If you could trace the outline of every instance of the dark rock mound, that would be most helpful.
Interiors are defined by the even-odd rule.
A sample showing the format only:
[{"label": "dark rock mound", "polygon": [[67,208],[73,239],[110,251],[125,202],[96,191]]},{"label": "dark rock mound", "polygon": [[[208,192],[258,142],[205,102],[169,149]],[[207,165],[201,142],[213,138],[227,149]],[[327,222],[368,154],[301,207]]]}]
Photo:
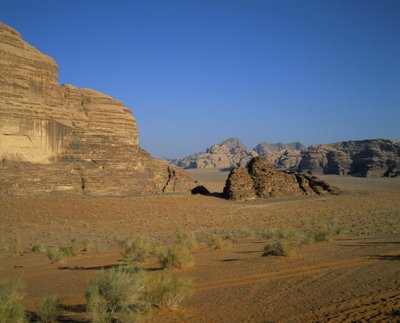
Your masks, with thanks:
[{"label": "dark rock mound", "polygon": [[339,189],[330,186],[325,182],[311,175],[283,172],[278,171],[270,162],[267,158],[261,157],[256,157],[251,160],[246,168],[233,168],[226,182],[224,190],[224,197],[233,200],[249,200],[257,198],[264,198],[309,195],[339,194]]}]

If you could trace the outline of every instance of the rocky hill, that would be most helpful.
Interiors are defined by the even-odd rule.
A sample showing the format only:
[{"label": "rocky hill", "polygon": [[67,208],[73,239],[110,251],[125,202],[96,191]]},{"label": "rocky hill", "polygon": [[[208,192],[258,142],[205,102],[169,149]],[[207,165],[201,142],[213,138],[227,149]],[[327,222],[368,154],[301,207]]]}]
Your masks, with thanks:
[{"label": "rocky hill", "polygon": [[302,143],[298,142],[286,143],[288,144],[281,143],[271,144],[264,141],[257,145],[254,149],[258,155],[266,157],[269,161],[278,167],[282,169],[289,169],[294,170],[298,167],[301,160],[301,151],[305,149],[305,147]]},{"label": "rocky hill", "polygon": [[205,152],[197,153],[181,159],[169,160],[170,163],[185,168],[222,168],[245,167],[250,160],[258,155],[262,155],[279,167],[288,169],[297,168],[301,158],[300,150],[305,148],[301,143],[297,142],[286,144],[279,143],[275,144],[270,144],[266,142],[262,142],[253,149],[250,149],[243,144],[238,138],[228,138],[220,143],[209,147]]},{"label": "rocky hill", "polygon": [[182,159],[172,160],[172,163],[183,168],[220,168],[243,167],[254,157],[258,154],[248,148],[237,138],[228,138],[220,143],[207,148],[205,152],[202,152],[191,155]]},{"label": "rocky hill", "polygon": [[256,157],[251,160],[246,168],[233,168],[227,179],[224,191],[224,195],[227,199],[238,200],[249,200],[257,198],[267,198],[293,196],[310,195],[338,194],[339,190],[335,187],[331,187],[326,183],[313,176],[304,174],[280,172],[276,168],[266,157]]},{"label": "rocky hill", "polygon": [[181,170],[162,161],[153,158],[138,146],[138,132],[136,123],[131,111],[120,102],[97,91],[86,89],[80,89],[70,85],[60,85],[58,81],[58,66],[52,58],[42,53],[24,41],[20,33],[0,22],[0,173],[1,177],[0,192],[11,194],[32,194],[57,191],[98,195],[120,195],[136,193],[151,193],[187,190],[191,185],[187,175]]},{"label": "rocky hill", "polygon": [[302,154],[302,158],[299,167],[299,171],[315,174],[328,174],[349,175],[366,177],[371,176],[388,176],[388,177],[400,175],[400,142],[386,139],[374,139],[376,140],[347,141],[329,144],[310,145]]}]

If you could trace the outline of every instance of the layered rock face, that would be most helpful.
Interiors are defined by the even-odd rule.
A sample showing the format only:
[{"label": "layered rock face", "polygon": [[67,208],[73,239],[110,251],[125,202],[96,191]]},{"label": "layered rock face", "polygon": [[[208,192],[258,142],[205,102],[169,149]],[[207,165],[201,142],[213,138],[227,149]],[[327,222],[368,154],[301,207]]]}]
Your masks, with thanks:
[{"label": "layered rock face", "polygon": [[187,175],[176,167],[170,166],[165,162],[155,159],[138,146],[138,132],[136,122],[129,109],[120,102],[99,92],[87,89],[80,89],[70,85],[58,85],[58,66],[54,60],[38,51],[23,40],[20,34],[7,25],[0,23],[0,172],[1,176],[0,191],[4,193],[17,194],[30,194],[59,191],[100,195],[117,195],[188,190],[191,184]]},{"label": "layered rock face", "polygon": [[400,142],[384,139],[375,139],[377,140],[348,141],[331,144],[312,145],[302,153],[302,159],[299,166],[299,171],[315,174],[331,174],[361,176],[365,177],[372,176],[393,176],[400,175]]},{"label": "layered rock face", "polygon": [[263,155],[280,168],[289,169],[295,169],[298,167],[301,157],[300,151],[305,148],[301,143],[297,142],[286,144],[279,143],[275,144],[270,144],[266,142],[263,142],[256,146],[253,150],[248,148],[237,138],[229,138],[220,143],[212,146],[211,146],[204,152],[197,153],[181,159],[169,160],[170,163],[185,168],[222,168],[245,167],[251,159],[259,155]]},{"label": "layered rock face", "polygon": [[227,180],[224,190],[224,196],[229,199],[236,200],[249,200],[257,198],[267,198],[293,196],[310,195],[338,194],[339,190],[334,187],[330,187],[328,184],[314,176],[303,174],[298,174],[282,172],[278,171],[270,161],[264,157],[255,157],[250,162],[246,168],[233,168]]},{"label": "layered rock face", "polygon": [[271,144],[264,141],[257,145],[254,149],[258,155],[266,157],[271,162],[281,169],[294,170],[299,166],[301,159],[301,151],[305,149],[305,147],[302,143],[298,142],[294,142],[285,144],[281,143]]},{"label": "layered rock face", "polygon": [[171,161],[174,164],[184,168],[220,168],[243,167],[254,157],[258,155],[255,152],[249,149],[237,138],[230,138],[216,145],[211,146],[204,152],[196,153],[185,158]]}]

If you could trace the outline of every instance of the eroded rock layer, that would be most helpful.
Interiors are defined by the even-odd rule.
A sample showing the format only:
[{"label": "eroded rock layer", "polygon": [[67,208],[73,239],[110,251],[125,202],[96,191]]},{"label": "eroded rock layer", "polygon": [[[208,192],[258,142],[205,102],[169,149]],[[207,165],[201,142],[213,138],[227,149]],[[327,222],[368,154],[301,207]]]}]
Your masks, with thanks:
[{"label": "eroded rock layer", "polygon": [[251,159],[259,155],[267,158],[278,167],[284,169],[297,169],[301,159],[301,150],[305,148],[301,143],[296,142],[285,144],[281,143],[271,144],[263,142],[258,145],[252,150],[247,147],[237,138],[228,138],[220,143],[207,148],[205,152],[201,152],[193,154],[181,159],[173,159],[168,161],[172,164],[177,165],[183,168],[220,168],[245,167]]},{"label": "eroded rock layer", "polygon": [[300,171],[316,174],[326,174],[349,175],[366,177],[371,176],[386,176],[390,177],[400,175],[400,142],[386,139],[377,139],[373,140],[349,141],[328,144],[310,145],[302,154],[302,159],[299,166]]},{"label": "eroded rock layer", "polygon": [[97,91],[86,89],[80,89],[70,85],[58,85],[58,66],[52,58],[42,53],[24,41],[19,33],[10,27],[0,22],[0,168],[1,176],[0,191],[4,193],[17,194],[30,194],[59,191],[100,195],[117,195],[181,191],[190,189],[191,184],[187,175],[178,168],[169,165],[165,162],[153,158],[138,145],[138,132],[136,123],[131,111],[120,102]]},{"label": "eroded rock layer", "polygon": [[331,187],[325,182],[314,176],[303,174],[280,172],[274,166],[266,157],[255,157],[250,162],[246,168],[233,168],[228,178],[224,190],[224,194],[226,198],[234,200],[249,200],[257,198],[266,198],[291,196],[310,195],[338,194],[339,190],[335,187]]}]

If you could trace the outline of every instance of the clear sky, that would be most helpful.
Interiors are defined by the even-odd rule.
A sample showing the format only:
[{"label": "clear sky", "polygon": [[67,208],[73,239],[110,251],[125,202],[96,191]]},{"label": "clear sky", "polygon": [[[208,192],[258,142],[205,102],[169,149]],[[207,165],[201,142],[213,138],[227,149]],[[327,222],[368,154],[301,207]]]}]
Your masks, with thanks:
[{"label": "clear sky", "polygon": [[400,0],[241,0],[159,0],[126,1],[118,0],[67,0],[0,0],[0,20],[18,30],[28,42],[55,59],[59,66],[59,82],[99,90],[120,100],[131,109],[138,123],[140,145],[157,157],[181,157],[201,150],[228,137],[236,136],[251,148],[261,141],[277,142],[300,141],[307,145],[315,143],[328,143],[342,140],[376,138],[400,139]]}]

